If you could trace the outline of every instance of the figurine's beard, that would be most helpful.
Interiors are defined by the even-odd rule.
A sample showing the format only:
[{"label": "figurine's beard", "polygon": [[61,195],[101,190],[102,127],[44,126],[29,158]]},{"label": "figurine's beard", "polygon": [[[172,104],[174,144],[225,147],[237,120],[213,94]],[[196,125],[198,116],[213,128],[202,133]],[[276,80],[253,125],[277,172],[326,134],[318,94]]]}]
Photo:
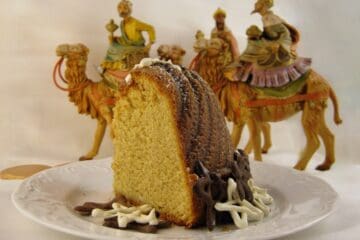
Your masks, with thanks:
[{"label": "figurine's beard", "polygon": [[131,14],[131,12],[129,11],[125,11],[127,12],[121,12],[119,13],[120,17],[125,18],[130,16]]},{"label": "figurine's beard", "polygon": [[218,22],[217,21],[216,26],[219,31],[223,31],[225,28],[225,24],[222,22]]}]

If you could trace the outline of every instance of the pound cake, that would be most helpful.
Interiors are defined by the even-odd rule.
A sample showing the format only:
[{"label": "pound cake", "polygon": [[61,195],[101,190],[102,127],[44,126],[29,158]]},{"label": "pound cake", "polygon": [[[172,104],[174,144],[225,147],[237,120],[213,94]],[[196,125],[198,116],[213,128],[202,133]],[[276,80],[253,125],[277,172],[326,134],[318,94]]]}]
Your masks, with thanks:
[{"label": "pound cake", "polygon": [[[246,219],[260,220],[269,211],[263,203],[270,203],[272,198],[263,191],[253,185],[247,156],[240,150],[234,151],[224,117],[217,100],[209,85],[195,73],[167,62],[149,59],[145,59],[132,70],[126,79],[128,87],[123,91],[114,109],[114,117],[112,125],[114,149],[114,157],[112,165],[114,176],[113,186],[116,197],[123,199],[135,206],[145,204],[154,208],[161,219],[180,225],[188,227],[193,227],[206,224],[210,230],[215,226],[216,222],[231,216],[237,226],[241,227]],[[232,206],[242,206],[248,210],[236,217]]]}]

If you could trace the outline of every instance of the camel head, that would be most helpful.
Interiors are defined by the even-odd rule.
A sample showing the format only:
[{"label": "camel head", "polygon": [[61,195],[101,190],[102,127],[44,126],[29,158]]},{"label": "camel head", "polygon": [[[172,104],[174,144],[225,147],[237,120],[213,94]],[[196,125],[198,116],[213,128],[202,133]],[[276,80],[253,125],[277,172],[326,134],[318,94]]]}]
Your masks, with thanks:
[{"label": "camel head", "polygon": [[181,46],[175,45],[161,45],[158,49],[157,51],[159,56],[161,60],[171,60],[172,62],[172,63],[180,65],[182,64],[183,57],[186,53],[186,52]]},{"label": "camel head", "polygon": [[224,56],[229,50],[229,46],[224,40],[217,38],[213,38],[208,41],[206,46],[199,56],[200,57],[197,63],[196,70],[203,79],[209,83],[211,87],[215,86],[220,81],[223,79]]},{"label": "camel head", "polygon": [[[75,84],[88,80],[86,73],[87,58],[88,56],[89,50],[84,44],[78,43],[80,44],[63,44],[59,45],[56,49],[56,55],[60,58],[55,66],[54,71],[54,80],[56,85],[59,86],[56,82],[56,73],[58,72],[59,76],[62,78],[61,70],[61,66],[64,60],[66,61],[65,79],[63,79],[64,82],[70,84],[70,83]],[[60,89],[64,90],[61,86]]]},{"label": "camel head", "polygon": [[89,49],[83,44],[79,43],[80,44],[63,44],[59,45],[56,49],[56,52],[57,56],[64,58],[71,59],[87,59],[88,53],[89,53]]}]

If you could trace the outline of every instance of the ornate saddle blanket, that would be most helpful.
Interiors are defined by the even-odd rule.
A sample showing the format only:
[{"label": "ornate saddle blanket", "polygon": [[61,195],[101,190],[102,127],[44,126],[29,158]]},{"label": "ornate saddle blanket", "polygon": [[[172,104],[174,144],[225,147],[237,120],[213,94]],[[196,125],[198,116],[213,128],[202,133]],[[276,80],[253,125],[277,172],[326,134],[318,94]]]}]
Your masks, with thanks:
[{"label": "ornate saddle blanket", "polygon": [[253,64],[236,68],[236,70],[231,70],[226,73],[226,76],[229,80],[246,82],[250,85],[254,87],[261,88],[272,88],[274,89],[283,87],[302,78],[302,76],[308,72],[311,68],[312,59],[308,58],[297,58],[293,64],[286,66],[270,69],[259,69],[255,68]]},{"label": "ornate saddle blanket", "polygon": [[257,94],[257,98],[270,98],[268,97],[277,98],[287,98],[299,93],[301,93],[307,81],[307,79],[310,73],[310,71],[308,71],[295,81],[292,81],[285,85],[280,87],[275,88],[271,88],[263,87],[265,88],[257,87],[252,87],[252,88]]},{"label": "ornate saddle blanket", "polygon": [[117,91],[122,89],[122,88],[126,86],[126,76],[128,75],[129,71],[118,70],[114,70],[108,69],[102,74],[104,83],[109,87],[112,89]]},{"label": "ornate saddle blanket", "polygon": [[114,41],[110,46],[107,51],[106,57],[101,65],[102,69],[110,69],[115,70],[119,69],[124,70],[129,70],[131,69],[144,58],[148,57],[148,53],[145,50],[144,46],[126,46]]}]

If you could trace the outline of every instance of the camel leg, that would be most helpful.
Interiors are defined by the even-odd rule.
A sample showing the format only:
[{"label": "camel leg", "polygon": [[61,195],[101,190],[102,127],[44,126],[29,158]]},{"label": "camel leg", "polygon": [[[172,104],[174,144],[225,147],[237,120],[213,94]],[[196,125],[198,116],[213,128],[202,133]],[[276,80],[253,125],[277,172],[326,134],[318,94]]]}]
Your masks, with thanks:
[{"label": "camel leg", "polygon": [[306,137],[307,141],[306,146],[302,153],[301,154],[300,158],[296,165],[294,167],[295,169],[300,170],[305,170],[309,162],[313,155],[320,146],[320,142],[317,134],[319,121],[318,114],[319,116],[319,111],[311,111],[309,105],[309,103],[306,103],[304,109],[302,120],[302,123]]},{"label": "camel leg", "polygon": [[[268,152],[272,145],[271,136],[271,127],[269,123],[262,123],[261,126],[261,131],[263,135],[264,139],[264,144],[261,151],[262,151],[263,154],[269,153]],[[251,153],[253,149],[253,145],[252,144],[251,139],[250,139],[247,144],[244,150],[245,152],[245,153],[249,154]]]},{"label": "camel leg", "polygon": [[246,154],[250,154],[252,152],[253,148],[253,146],[251,138],[250,138],[247,143],[244,149],[244,151]]},{"label": "camel leg", "polygon": [[307,140],[307,144],[301,155],[300,159],[294,168],[298,170],[305,170],[309,161],[313,155],[319,147],[320,146],[320,142],[317,136],[317,134],[312,131],[307,129],[305,132]]},{"label": "camel leg", "polygon": [[261,135],[260,129],[261,129],[259,125],[261,125],[253,119],[249,121],[248,126],[249,126],[251,142],[254,150],[254,156],[255,160],[260,161],[262,161],[261,148],[261,138],[260,133]]},{"label": "camel leg", "polygon": [[105,114],[101,115],[105,118],[107,125],[108,127],[109,125],[110,131],[110,135],[111,139],[114,139],[115,137],[114,131],[112,127],[112,122],[113,116],[112,112],[110,113]]},{"label": "camel leg", "polygon": [[264,140],[264,146],[262,148],[262,153],[267,154],[272,145],[271,136],[271,127],[269,123],[263,122],[265,123],[261,124],[261,129],[263,134]]},{"label": "camel leg", "polygon": [[335,139],[334,135],[329,129],[326,124],[324,111],[322,115],[319,125],[319,134],[323,141],[325,146],[326,153],[325,160],[321,165],[317,166],[317,170],[321,171],[325,171],[330,169],[332,165],[335,161],[335,149],[334,151],[335,145]]},{"label": "camel leg", "polygon": [[236,124],[234,122],[233,127],[233,128],[231,136],[233,145],[235,149],[236,149],[240,141],[243,129],[245,124],[244,123]]},{"label": "camel leg", "polygon": [[107,124],[105,120],[103,119],[98,119],[96,132],[95,133],[93,145],[90,151],[85,155],[79,158],[80,161],[88,160],[92,160],[98,153],[99,149],[103,139]]}]

